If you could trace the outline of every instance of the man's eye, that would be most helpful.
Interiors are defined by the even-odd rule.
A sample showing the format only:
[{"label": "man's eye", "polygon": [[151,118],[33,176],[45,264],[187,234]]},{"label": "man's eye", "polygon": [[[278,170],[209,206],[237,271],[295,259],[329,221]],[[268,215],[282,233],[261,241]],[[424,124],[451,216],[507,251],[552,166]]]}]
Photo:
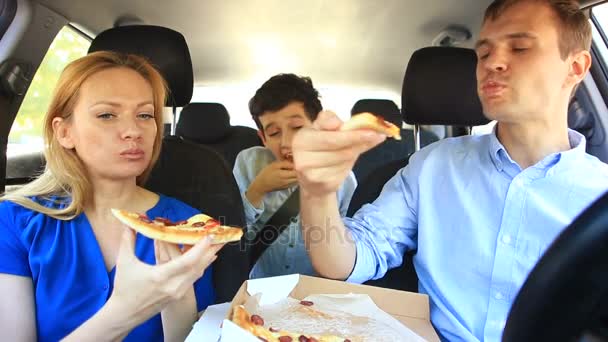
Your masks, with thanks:
[{"label": "man's eye", "polygon": [[278,135],[280,133],[278,132],[269,132],[268,135],[269,137],[273,137]]},{"label": "man's eye", "polygon": [[513,48],[512,50],[517,53],[521,53],[526,51],[527,50],[529,49],[525,48]]}]

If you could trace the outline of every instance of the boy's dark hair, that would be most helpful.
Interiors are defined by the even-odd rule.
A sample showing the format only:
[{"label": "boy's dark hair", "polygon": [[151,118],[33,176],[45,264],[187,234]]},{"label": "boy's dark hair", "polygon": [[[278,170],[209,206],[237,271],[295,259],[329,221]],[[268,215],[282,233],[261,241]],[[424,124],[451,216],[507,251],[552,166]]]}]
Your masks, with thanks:
[{"label": "boy's dark hair", "polygon": [[258,128],[263,132],[263,128],[258,118],[264,113],[277,111],[295,101],[303,103],[304,109],[309,119],[314,121],[322,109],[318,91],[313,86],[312,80],[308,77],[302,77],[291,73],[287,74],[279,74],[272,77],[268,80],[258,89],[253,97],[249,102],[249,110]]}]

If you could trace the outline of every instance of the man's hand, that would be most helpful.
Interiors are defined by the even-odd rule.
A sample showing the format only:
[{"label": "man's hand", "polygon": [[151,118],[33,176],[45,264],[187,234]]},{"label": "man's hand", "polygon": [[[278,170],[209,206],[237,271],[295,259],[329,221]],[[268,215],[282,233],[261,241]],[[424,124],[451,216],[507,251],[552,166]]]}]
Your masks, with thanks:
[{"label": "man's hand", "polygon": [[296,134],[292,143],[292,149],[294,156],[294,160],[300,186],[302,192],[312,196],[321,197],[336,192],[351,170],[359,155],[386,140],[385,135],[368,130],[338,131],[343,123],[334,112],[321,112],[311,128],[303,128]]},{"label": "man's hand", "polygon": [[288,161],[275,161],[262,169],[251,184],[246,193],[246,195],[252,205],[259,208],[264,195],[269,192],[285,189],[297,183],[297,178],[293,163]]}]

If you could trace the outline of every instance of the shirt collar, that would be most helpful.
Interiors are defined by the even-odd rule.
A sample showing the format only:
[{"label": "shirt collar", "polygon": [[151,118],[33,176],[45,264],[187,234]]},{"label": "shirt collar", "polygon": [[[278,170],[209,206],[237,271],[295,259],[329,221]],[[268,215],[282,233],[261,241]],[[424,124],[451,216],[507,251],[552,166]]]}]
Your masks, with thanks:
[{"label": "shirt collar", "polygon": [[[576,159],[580,156],[586,154],[586,140],[584,136],[578,132],[568,128],[568,136],[571,149],[564,151],[550,154],[537,163],[532,167],[546,170],[547,172],[551,172],[552,168],[559,162],[568,163]],[[507,164],[517,165],[516,161],[513,161],[504,147],[498,139],[496,133],[497,125],[495,125],[490,136],[489,152],[493,162],[498,171],[503,171]]]}]

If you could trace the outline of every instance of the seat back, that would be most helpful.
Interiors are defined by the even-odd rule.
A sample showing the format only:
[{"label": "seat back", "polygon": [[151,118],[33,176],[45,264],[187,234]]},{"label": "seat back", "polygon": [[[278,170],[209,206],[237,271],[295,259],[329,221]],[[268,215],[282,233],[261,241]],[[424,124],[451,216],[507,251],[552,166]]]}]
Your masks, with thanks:
[{"label": "seat back", "polygon": [[476,70],[477,58],[474,50],[464,48],[446,47],[427,47],[414,52],[407,66],[402,86],[402,108],[403,120],[407,123],[413,125],[435,125],[472,126],[484,125],[490,122],[483,113],[477,90]]},{"label": "seat back", "polygon": [[[421,49],[413,53],[407,67],[402,90],[402,112],[405,123],[416,125],[445,125],[472,126],[485,124],[489,121],[484,115],[478,98],[475,73],[476,61],[476,56],[473,50],[448,47],[433,47]],[[375,200],[388,180],[394,176],[399,170],[407,165],[408,159],[404,158],[379,167],[371,172],[369,177],[360,182],[353,196],[348,211],[348,216],[352,216],[360,207]],[[411,256],[416,251],[412,251],[404,256],[403,264],[399,267],[389,271],[382,279],[367,282],[379,286],[388,287],[411,291],[417,290],[417,285],[413,288],[415,274]]]},{"label": "seat back", "polygon": [[[159,160],[152,171],[146,186],[149,190],[159,192],[176,198],[203,212],[215,217],[228,224],[245,227],[244,212],[239,191],[230,168],[218,154],[209,148],[184,141],[177,137],[169,136],[164,138]],[[101,33],[93,40],[89,52],[107,50],[137,54],[145,57],[155,65],[166,80],[170,95],[166,102],[170,106],[184,106],[190,102],[193,90],[193,70],[188,47],[184,38],[180,33],[163,27],[142,25],[111,28]],[[243,281],[249,277],[249,257],[244,243],[238,242],[226,245],[218,254],[218,258],[213,265],[213,279],[217,302],[225,302],[231,300]]]},{"label": "seat back", "polygon": [[227,110],[222,104],[216,103],[190,103],[182,109],[176,129],[176,134],[184,139],[200,144],[204,145],[216,151],[223,156],[231,168],[234,166],[235,160],[239,152],[253,146],[261,146],[262,142],[255,129],[249,127],[239,126],[230,126],[230,118]]},{"label": "seat back", "polygon": [[[396,160],[401,160],[410,156],[414,151],[414,130],[401,128],[401,132],[402,140],[388,139],[379,145],[361,155],[357,160],[353,168],[353,171],[358,181],[365,179],[369,175],[371,171],[381,166]],[[384,99],[363,99],[356,102],[351,111],[351,116],[363,112],[370,112],[380,116],[399,127],[403,127],[403,122],[401,114],[397,106],[393,101]],[[431,132],[422,129],[421,134],[421,145],[425,146],[439,139]]]},{"label": "seat back", "polygon": [[[375,169],[365,178],[360,183],[352,197],[347,213],[347,217],[352,217],[358,209],[367,203],[371,202],[378,197],[385,183],[397,173],[401,169],[406,166],[409,158],[394,160],[383,165]],[[390,269],[382,278],[365,282],[366,285],[374,286],[412,292],[418,292],[418,279],[413,264],[413,250],[403,256],[402,264],[399,268]]]},{"label": "seat back", "polygon": [[[148,189],[168,195],[179,199],[204,213],[216,218],[224,224],[240,227],[245,227],[244,209],[239,190],[231,170],[222,156],[207,147],[183,140],[174,136],[169,136],[164,139],[160,157],[146,185]],[[250,269],[249,260],[249,250],[245,242],[241,241],[228,244],[219,252],[218,257],[213,264],[213,279],[217,303],[230,301],[236,293],[243,282],[248,279]]]}]

